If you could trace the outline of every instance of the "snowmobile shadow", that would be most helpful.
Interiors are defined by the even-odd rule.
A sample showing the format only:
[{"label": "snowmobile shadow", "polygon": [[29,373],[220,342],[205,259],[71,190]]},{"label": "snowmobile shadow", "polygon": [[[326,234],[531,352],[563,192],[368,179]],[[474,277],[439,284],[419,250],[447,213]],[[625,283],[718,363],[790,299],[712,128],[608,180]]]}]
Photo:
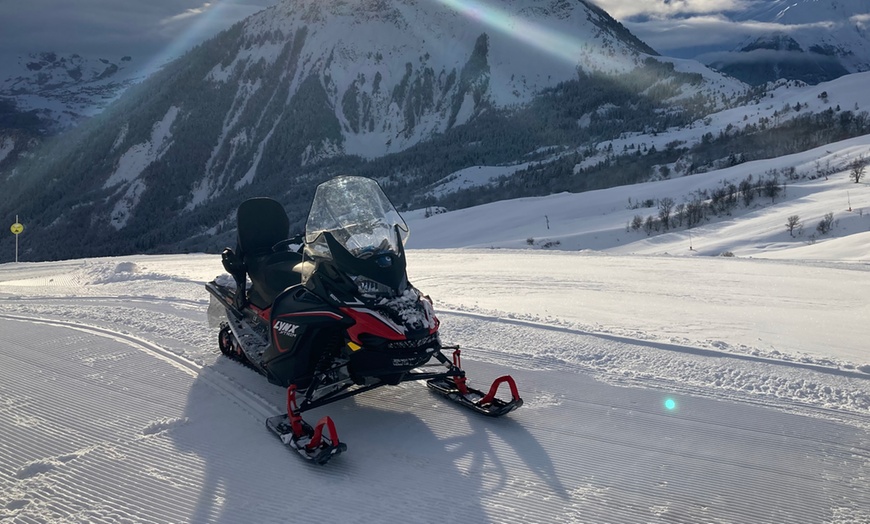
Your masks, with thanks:
[{"label": "snowmobile shadow", "polygon": [[[166,432],[179,450],[200,457],[202,470],[189,474],[196,479],[186,486],[191,523],[288,522],[317,520],[325,517],[338,522],[428,522],[450,518],[471,522],[491,521],[480,502],[505,485],[508,473],[498,453],[490,444],[488,430],[477,430],[470,435],[454,436],[452,411],[425,412],[425,421],[404,400],[395,400],[394,392],[412,392],[417,402],[432,395],[423,387],[384,388],[368,396],[341,401],[305,414],[306,420],[315,421],[327,413],[335,420],[341,441],[348,443],[348,451],[321,467],[298,458],[265,428],[263,419],[219,392],[201,373],[189,391],[184,415],[187,421]],[[252,372],[250,379],[241,381],[245,388],[275,404],[277,414],[283,398],[283,389],[270,385]],[[459,417],[458,426],[465,427],[465,417]]]},{"label": "snowmobile shadow", "polygon": [[[349,481],[346,488],[352,487],[360,500],[389,496],[389,508],[379,505],[372,506],[369,514],[360,513],[353,521],[406,522],[428,522],[458,519],[464,522],[489,522],[492,518],[483,508],[508,483],[509,473],[502,460],[489,443],[491,437],[484,431],[467,432],[463,416],[454,427],[451,411],[413,411],[429,395],[437,403],[442,402],[419,385],[398,388],[399,396],[389,387],[366,397],[359,397],[334,404],[330,413],[348,445],[347,453],[331,462],[325,468],[335,468],[353,479],[358,477],[371,482],[366,487]],[[416,401],[405,401],[403,392],[411,391]]]},{"label": "snowmobile shadow", "polygon": [[[388,388],[368,397],[354,399],[344,405],[344,412],[330,414],[350,436],[347,460],[356,462],[356,453],[362,443],[366,448],[359,451],[369,456],[383,454],[376,462],[388,465],[383,474],[395,474],[397,459],[424,470],[435,464],[442,475],[460,476],[450,481],[461,500],[473,496],[485,500],[488,495],[520,492],[509,484],[520,478],[534,475],[547,487],[546,491],[564,500],[570,499],[568,491],[558,476],[551,456],[535,436],[518,421],[507,417],[495,419],[469,412],[462,408],[443,403],[439,396],[426,390],[424,385],[410,385],[399,390],[410,392],[407,402],[404,394],[393,395]],[[404,411],[425,404],[428,395],[435,410]],[[387,405],[396,405],[396,410],[385,409]],[[364,435],[365,443],[356,442]],[[445,485],[439,481],[439,491]]]},{"label": "snowmobile shadow", "polygon": [[253,418],[240,409],[233,409],[232,401],[221,394],[205,380],[202,372],[196,379],[189,391],[184,413],[186,424],[175,428],[170,434],[177,449],[189,454],[198,456],[201,462],[201,470],[195,473],[199,480],[189,487],[186,500],[192,509],[188,520],[192,523],[235,522],[254,521],[245,519],[243,511],[246,505],[257,503],[256,493],[252,499],[249,489],[256,487],[252,482],[258,479],[253,465],[237,467],[239,461],[248,462],[257,455],[257,450],[252,445],[260,444],[261,439],[253,438],[262,426]]},{"label": "snowmobile shadow", "polygon": [[513,459],[515,457],[525,465],[526,471],[533,473],[548,486],[551,493],[564,500],[570,499],[568,491],[559,478],[550,455],[535,436],[518,421],[508,417],[495,419],[482,417],[451,406],[460,415],[467,419],[471,432],[446,439],[442,441],[449,454],[456,457],[454,461],[467,460],[469,472],[488,471],[490,476],[493,467],[498,473],[499,483],[491,488],[493,492],[504,491],[506,480],[516,476],[517,471],[509,472],[502,457]]}]

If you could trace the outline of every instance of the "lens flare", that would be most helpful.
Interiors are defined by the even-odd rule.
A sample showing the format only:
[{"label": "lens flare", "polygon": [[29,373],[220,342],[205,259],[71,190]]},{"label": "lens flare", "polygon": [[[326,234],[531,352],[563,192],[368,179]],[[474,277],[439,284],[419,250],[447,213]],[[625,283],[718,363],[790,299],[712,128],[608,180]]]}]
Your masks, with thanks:
[{"label": "lens flare", "polygon": [[667,398],[664,402],[664,404],[665,408],[669,411],[675,410],[676,406],[676,404],[675,400],[671,398]]},{"label": "lens flare", "polygon": [[[552,28],[526,20],[498,7],[498,2],[488,2],[476,0],[431,0],[438,2],[460,14],[484,24],[494,30],[509,36],[528,45],[539,49],[572,64],[577,64],[581,56],[590,53],[595,46],[578,34],[567,34],[558,32]],[[617,56],[608,56],[607,61],[611,64],[624,61],[624,58]]]},{"label": "lens flare", "polygon": [[143,69],[146,74],[151,74],[182,55],[196,45],[210,36],[220,32],[233,16],[230,12],[237,7],[237,2],[228,0],[214,1],[203,3],[200,7],[188,9],[181,13],[163,19],[160,23],[160,31],[165,32],[174,32],[176,27],[183,27],[164,49],[155,55]]}]

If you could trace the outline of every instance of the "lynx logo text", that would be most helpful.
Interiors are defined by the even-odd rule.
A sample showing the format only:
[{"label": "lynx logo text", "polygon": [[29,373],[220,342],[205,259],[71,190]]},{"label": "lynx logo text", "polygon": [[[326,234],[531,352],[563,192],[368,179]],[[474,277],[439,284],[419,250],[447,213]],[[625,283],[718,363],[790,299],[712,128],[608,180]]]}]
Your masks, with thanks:
[{"label": "lynx logo text", "polygon": [[299,328],[299,325],[292,324],[281,320],[275,322],[273,327],[275,331],[282,335],[293,337],[297,336],[296,330]]}]

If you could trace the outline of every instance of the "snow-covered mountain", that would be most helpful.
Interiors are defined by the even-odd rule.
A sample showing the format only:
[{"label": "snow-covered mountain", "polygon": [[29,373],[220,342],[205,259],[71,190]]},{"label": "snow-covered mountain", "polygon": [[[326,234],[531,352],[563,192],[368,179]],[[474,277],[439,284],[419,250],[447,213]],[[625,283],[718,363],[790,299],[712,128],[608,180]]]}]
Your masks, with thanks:
[{"label": "snow-covered mountain", "polygon": [[0,97],[13,102],[18,112],[32,115],[38,118],[40,128],[43,132],[54,133],[67,129],[100,112],[123,92],[136,78],[136,71],[132,64],[132,57],[126,56],[113,60],[102,58],[90,58],[75,54],[63,54],[51,52],[42,52],[20,57],[15,67],[3,72],[9,76],[0,80]]},{"label": "snow-covered mountain", "polygon": [[[487,4],[412,1],[390,2],[374,0],[353,3],[312,1],[286,2],[246,20],[239,37],[243,44],[212,69],[205,79],[216,84],[239,84],[232,111],[227,115],[224,138],[237,140],[233,150],[250,141],[252,129],[237,123],[265,86],[254,82],[265,71],[293,95],[310,88],[321,92],[331,109],[329,117],[339,134],[307,149],[300,160],[305,163],[340,152],[372,158],[397,151],[468,121],[489,106],[501,107],[527,103],[543,89],[576,77],[577,68],[622,72],[631,70],[654,51],[622,29],[612,18],[582,2],[532,2],[520,0]],[[213,179],[221,178],[223,165],[217,165],[208,174]],[[305,84],[310,78],[319,78],[318,87]]]},{"label": "snow-covered mountain", "polygon": [[[44,245],[84,251],[154,249],[199,234],[205,238],[219,232],[242,194],[279,194],[301,220],[309,189],[330,170],[369,170],[409,189],[405,199],[412,200],[414,188],[442,177],[445,171],[479,162],[508,162],[571,142],[575,147],[587,136],[614,136],[625,130],[663,126],[729,103],[747,86],[693,62],[662,58],[602,10],[586,2],[516,0],[486,3],[372,0],[357,2],[287,1],[252,16],[201,45],[132,88],[109,109],[65,137],[57,146],[21,168],[22,190],[10,199],[27,200],[20,212],[44,224]],[[365,162],[390,157],[381,165]],[[166,223],[167,216],[187,225]]]},{"label": "snow-covered mountain", "polygon": [[748,82],[756,84],[781,78],[797,79],[812,83],[833,79],[844,74],[870,70],[870,4],[862,0],[778,0],[751,4],[747,10],[733,14],[731,19],[748,24],[757,29],[729,53],[714,53],[706,63]]},{"label": "snow-covered mountain", "polygon": [[48,137],[72,128],[102,111],[131,85],[141,79],[132,65],[132,57],[124,56],[117,60],[84,57],[80,55],[44,52],[18,57],[16,62],[0,71],[0,152],[0,181],[13,172],[18,161],[32,156],[37,147]]}]

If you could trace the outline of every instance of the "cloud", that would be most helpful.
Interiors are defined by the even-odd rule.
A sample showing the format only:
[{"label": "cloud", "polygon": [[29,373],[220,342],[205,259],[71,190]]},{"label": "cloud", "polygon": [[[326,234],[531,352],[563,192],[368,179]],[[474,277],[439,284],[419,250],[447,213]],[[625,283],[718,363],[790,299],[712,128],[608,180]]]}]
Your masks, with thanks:
[{"label": "cloud", "polygon": [[620,21],[637,36],[659,52],[690,58],[697,54],[692,51],[682,54],[678,50],[685,49],[727,49],[735,46],[753,34],[757,34],[759,28],[729,19],[727,13],[747,9],[759,0],[655,0],[644,2],[633,0],[592,0]]},{"label": "cloud", "polygon": [[[763,0],[654,0],[643,2],[632,0],[592,0],[618,19],[637,36],[659,52],[685,58],[692,58],[701,52],[731,50],[750,39],[772,34],[794,35],[820,28],[826,31],[837,29],[843,22],[819,21],[812,16],[827,13],[835,17],[843,13],[842,9],[852,9],[852,13],[863,11],[860,0],[854,0],[844,6],[820,9],[806,4],[796,4],[792,2]],[[870,31],[870,13],[853,15],[847,22],[860,31]],[[780,15],[787,12],[794,15],[784,18]],[[796,23],[785,23],[786,18]]]},{"label": "cloud", "polygon": [[169,24],[180,21],[203,14],[213,5],[209,2],[205,2],[200,7],[187,9],[181,13],[170,16],[160,21],[161,25]]},{"label": "cloud", "polygon": [[755,3],[751,0],[656,0],[640,2],[636,0],[593,0],[597,5],[619,20],[624,21],[637,17],[662,19],[667,18],[720,13],[731,11],[742,10]]},{"label": "cloud", "polygon": [[693,46],[701,42],[708,44],[720,44],[738,41],[746,37],[747,31],[742,25],[732,22],[721,16],[699,16],[691,18],[674,20],[656,20],[639,23],[628,22],[624,24],[638,36],[659,51]]},{"label": "cloud", "polygon": [[833,58],[815,54],[809,55],[803,52],[797,51],[776,50],[766,49],[756,49],[748,52],[718,52],[706,53],[697,57],[699,61],[717,67],[721,67],[725,65],[765,63],[784,63],[793,62],[802,63],[812,60],[817,63],[822,62],[836,62]]},{"label": "cloud", "polygon": [[864,31],[870,30],[870,13],[852,16],[849,21],[861,30]]},{"label": "cloud", "polygon": [[824,21],[808,24],[785,24],[751,21],[733,21],[722,15],[710,15],[708,16],[697,16],[681,19],[672,19],[652,20],[645,22],[626,22],[625,24],[631,31],[658,51],[666,53],[681,49],[718,46],[725,49],[735,47],[749,38],[779,34],[796,34],[803,31],[820,29],[833,30],[836,26],[835,22]]}]

